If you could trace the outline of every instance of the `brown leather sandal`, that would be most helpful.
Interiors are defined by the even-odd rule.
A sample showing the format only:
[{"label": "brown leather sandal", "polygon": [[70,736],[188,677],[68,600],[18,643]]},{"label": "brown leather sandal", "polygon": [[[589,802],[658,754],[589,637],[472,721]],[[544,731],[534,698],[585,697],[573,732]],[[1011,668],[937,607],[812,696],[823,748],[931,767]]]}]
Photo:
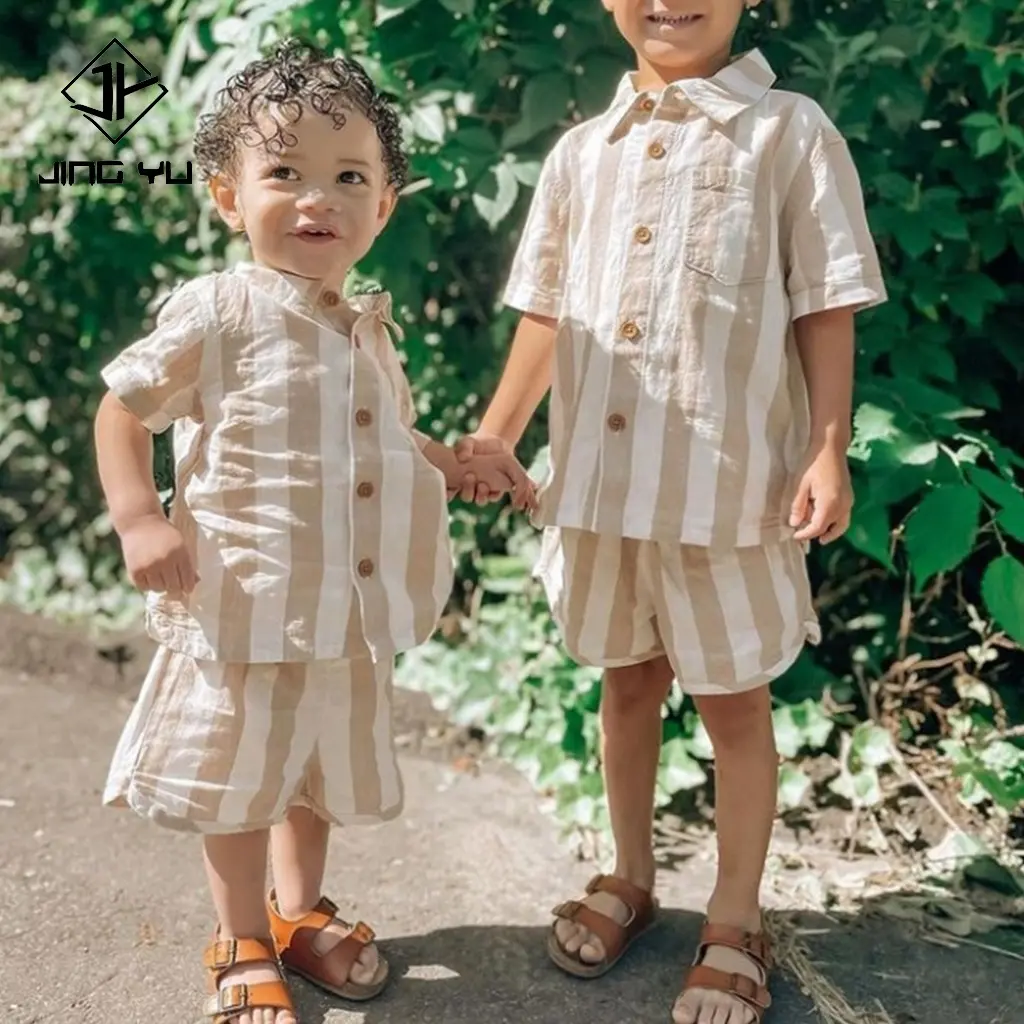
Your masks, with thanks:
[{"label": "brown leather sandal", "polygon": [[350,933],[323,956],[314,950],[314,941],[319,933],[336,920],[346,928],[351,927],[338,917],[338,906],[323,896],[316,907],[302,918],[294,921],[282,917],[277,906],[275,893],[271,890],[267,902],[271,929],[279,956],[284,967],[336,997],[357,1002],[365,1002],[379,995],[388,983],[389,969],[387,961],[380,957],[376,975],[371,983],[361,984],[348,980],[351,970],[364,948],[374,942],[375,934],[365,923],[358,922]]},{"label": "brown leather sandal", "polygon": [[241,938],[237,939],[214,939],[204,952],[204,965],[209,974],[210,995],[204,1007],[204,1016],[214,1024],[229,1024],[243,1014],[261,1008],[295,1012],[288,986],[282,974],[278,980],[266,982],[228,984],[221,988],[219,982],[224,973],[237,964],[268,962],[281,971],[279,960],[270,942],[262,939]]},{"label": "brown leather sandal", "polygon": [[631,914],[624,926],[581,901],[568,901],[557,906],[552,912],[557,919],[568,920],[581,925],[600,939],[605,951],[604,959],[595,963],[584,962],[580,957],[565,950],[558,938],[555,922],[549,934],[547,948],[550,959],[561,969],[574,977],[590,980],[600,977],[612,969],[636,940],[653,926],[656,920],[658,905],[651,893],[617,877],[598,874],[586,886],[587,895],[604,891],[616,897],[626,905]]},{"label": "brown leather sandal", "polygon": [[[702,928],[698,948],[693,965],[687,970],[681,995],[695,988],[716,991],[733,997],[749,1007],[755,1014],[754,1024],[760,1024],[772,1001],[767,987],[768,977],[774,965],[770,944],[763,934],[748,932],[738,928],[705,922]],[[710,946],[728,947],[744,954],[759,968],[760,982],[740,973],[730,973],[706,966],[702,962]]]}]

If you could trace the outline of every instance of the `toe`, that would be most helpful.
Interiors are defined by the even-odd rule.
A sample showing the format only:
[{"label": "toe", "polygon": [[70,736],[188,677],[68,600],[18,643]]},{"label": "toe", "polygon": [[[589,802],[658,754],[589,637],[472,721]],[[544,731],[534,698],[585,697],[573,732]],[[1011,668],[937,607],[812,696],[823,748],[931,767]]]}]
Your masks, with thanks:
[{"label": "toe", "polygon": [[677,1000],[674,1006],[672,1015],[674,1024],[696,1024],[697,1018],[693,995],[687,992]]},{"label": "toe", "polygon": [[599,963],[604,957],[604,951],[602,943],[594,937],[588,937],[588,941],[583,944],[580,950],[580,955],[581,959],[588,963]]},{"label": "toe", "polygon": [[368,985],[374,981],[379,961],[376,947],[371,945],[363,948],[352,967],[351,974],[351,980],[357,984]]}]

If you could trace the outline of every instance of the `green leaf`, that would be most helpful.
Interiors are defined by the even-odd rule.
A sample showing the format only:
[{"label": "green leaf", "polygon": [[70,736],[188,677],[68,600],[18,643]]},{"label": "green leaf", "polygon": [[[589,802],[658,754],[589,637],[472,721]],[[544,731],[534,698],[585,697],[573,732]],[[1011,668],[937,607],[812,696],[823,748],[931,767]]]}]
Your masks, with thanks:
[{"label": "green leaf", "polygon": [[440,0],[440,4],[453,14],[459,16],[469,16],[473,14],[475,10],[475,0]]},{"label": "green leaf", "polygon": [[994,15],[991,7],[986,4],[975,2],[966,5],[960,20],[960,27],[970,43],[980,46],[988,42],[994,27]]},{"label": "green leaf", "polygon": [[662,748],[659,780],[669,794],[695,789],[704,784],[707,778],[706,772],[690,754],[683,738],[677,738],[666,743]]},{"label": "green leaf", "polygon": [[1024,644],[1024,565],[1013,556],[1006,553],[989,564],[982,579],[982,595],[989,611],[1000,627],[1018,644]]},{"label": "green leaf", "polygon": [[937,488],[928,493],[909,518],[905,530],[905,541],[918,593],[933,575],[955,569],[973,550],[978,530],[981,505],[980,495],[974,487],[964,484],[949,484]]},{"label": "green leaf", "polygon": [[995,152],[1002,147],[1005,141],[1005,135],[1002,127],[987,129],[981,133],[975,143],[975,154],[979,157],[985,157]]},{"label": "green leaf", "polygon": [[852,751],[863,766],[878,767],[890,763],[895,759],[895,753],[890,734],[883,728],[870,722],[859,723],[854,731],[852,739]]},{"label": "green leaf", "polygon": [[846,536],[847,541],[864,554],[872,558],[891,571],[895,570],[890,553],[891,537],[891,527],[888,511],[884,506],[876,503],[861,504],[854,504],[850,528]]},{"label": "green leaf", "polygon": [[378,0],[376,7],[376,24],[380,25],[400,15],[420,3],[420,0]]},{"label": "green leaf", "polygon": [[563,71],[553,71],[539,74],[529,79],[523,90],[519,121],[512,125],[505,134],[502,145],[505,150],[514,149],[528,142],[544,131],[559,123],[566,114],[572,95],[570,78]]},{"label": "green leaf", "polygon": [[444,142],[446,134],[446,121],[444,111],[440,104],[434,103],[414,107],[410,114],[410,122],[416,136],[425,140],[439,144]]},{"label": "green leaf", "polygon": [[779,772],[778,791],[778,808],[783,811],[790,810],[800,805],[811,788],[811,780],[802,770],[795,766],[787,763],[782,765]]},{"label": "green leaf", "polygon": [[492,229],[504,220],[513,208],[519,193],[519,183],[510,164],[502,161],[489,171],[473,195],[473,203],[479,214]]}]

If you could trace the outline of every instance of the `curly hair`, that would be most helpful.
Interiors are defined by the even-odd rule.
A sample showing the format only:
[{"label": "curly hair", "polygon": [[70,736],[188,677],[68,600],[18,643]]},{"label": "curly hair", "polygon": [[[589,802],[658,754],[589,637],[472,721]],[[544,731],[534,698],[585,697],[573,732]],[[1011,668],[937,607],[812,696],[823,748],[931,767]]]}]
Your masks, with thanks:
[{"label": "curly hair", "polygon": [[[331,118],[336,128],[344,127],[347,112],[358,111],[373,124],[381,145],[388,184],[399,190],[408,182],[408,162],[402,147],[402,129],[397,111],[389,99],[379,91],[363,67],[351,58],[330,56],[325,52],[294,38],[280,42],[268,56],[252,62],[232,76],[216,96],[212,112],[200,117],[194,141],[195,157],[200,175],[205,181],[217,174],[236,171],[239,144],[261,146],[278,155],[297,141],[287,128],[300,120],[305,108]],[[262,129],[267,111],[272,110],[277,131],[267,137]]]}]

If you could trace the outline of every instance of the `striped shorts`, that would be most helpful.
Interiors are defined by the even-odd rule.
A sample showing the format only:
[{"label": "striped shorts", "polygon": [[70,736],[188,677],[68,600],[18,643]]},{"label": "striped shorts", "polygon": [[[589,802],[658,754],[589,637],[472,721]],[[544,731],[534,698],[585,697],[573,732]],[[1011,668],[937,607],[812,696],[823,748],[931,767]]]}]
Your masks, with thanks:
[{"label": "striped shorts", "polygon": [[821,633],[813,606],[804,552],[798,541],[715,552],[705,548],[618,537],[565,528],[547,528],[535,574],[542,581],[569,654],[579,663],[603,667],[625,667],[666,655],[684,692],[696,695],[726,695],[750,690],[771,682],[794,663],[806,642],[819,643]]},{"label": "striped shorts", "polygon": [[209,662],[160,647],[116,749],[103,796],[105,805],[127,807],[167,828],[208,833],[232,833],[264,828],[282,819],[289,808],[302,805],[333,824],[371,823],[393,818],[402,811],[403,791],[392,734],[393,663],[367,659],[255,664]]}]

